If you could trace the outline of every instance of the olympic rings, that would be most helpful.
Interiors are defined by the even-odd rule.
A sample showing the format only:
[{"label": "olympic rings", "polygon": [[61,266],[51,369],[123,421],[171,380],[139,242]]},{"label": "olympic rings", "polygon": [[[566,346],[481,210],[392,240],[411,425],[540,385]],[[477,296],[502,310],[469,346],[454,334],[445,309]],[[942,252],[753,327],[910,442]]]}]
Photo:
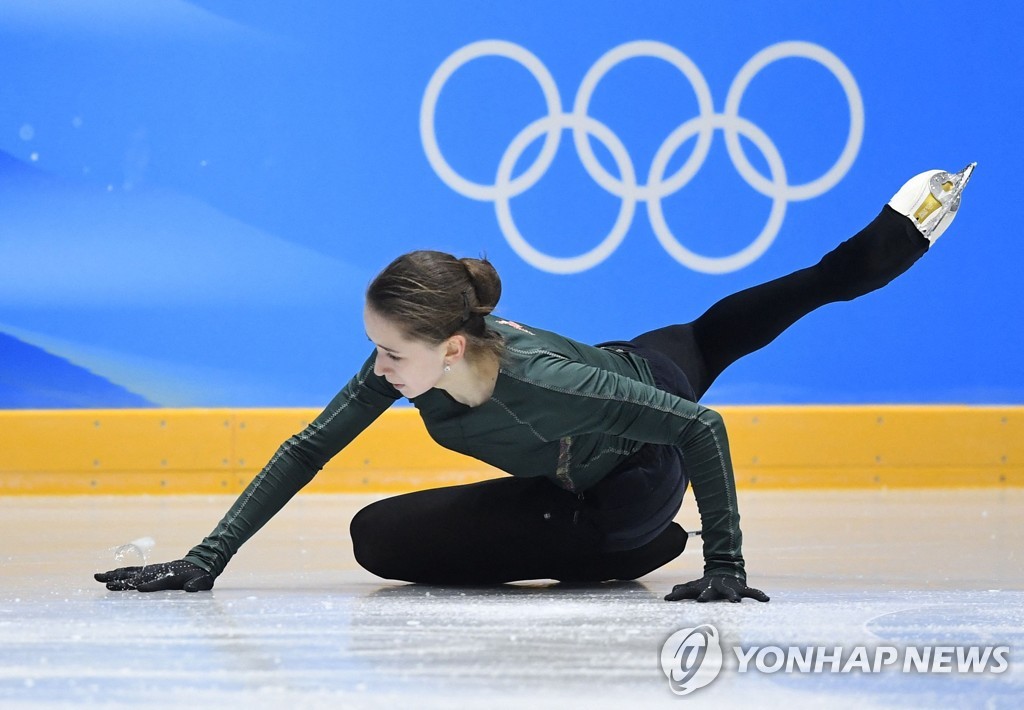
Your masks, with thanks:
[{"label": "olympic rings", "polygon": [[[861,145],[864,128],[864,106],[857,82],[845,64],[830,51],[814,43],[793,41],[774,44],[755,54],[738,72],[727,93],[724,112],[715,114],[710,88],[696,64],[678,49],[656,41],[633,41],[617,46],[598,59],[583,78],[569,114],[563,112],[559,90],[549,70],[535,55],[519,45],[498,39],[469,43],[444,60],[429,80],[420,109],[420,133],[427,159],[436,173],[451,189],[474,200],[493,202],[499,227],[512,248],[529,264],[544,271],[563,274],[582,272],[603,262],[620,246],[632,223],[637,202],[645,202],[651,226],[659,242],[674,259],[697,272],[720,274],[740,270],[764,254],[779,233],[788,203],[817,197],[834,187],[851,168]],[[513,139],[502,155],[493,185],[472,182],[456,172],[443,157],[437,139],[434,120],[441,91],[450,77],[466,63],[485,56],[500,56],[519,63],[533,75],[543,92],[548,115],[530,123]],[[743,96],[755,76],[773,62],[789,57],[810,59],[827,68],[843,88],[850,112],[849,132],[839,158],[823,175],[802,185],[789,185],[782,159],[774,143],[760,128],[738,114]],[[544,175],[555,158],[563,130],[571,130],[575,148],[586,171],[600,187],[623,201],[612,229],[593,250],[571,257],[554,257],[537,250],[520,233],[511,214],[510,200],[533,187]],[[685,75],[697,99],[698,114],[675,128],[657,150],[644,184],[638,183],[635,167],[626,147],[609,127],[587,114],[591,98],[602,78],[619,63],[641,56],[663,60]],[[750,244],[729,256],[717,257],[702,256],[684,247],[670,230],[662,210],[662,200],[686,186],[705,163],[716,129],[723,132],[729,157],[738,173],[753,189],[772,199],[771,211],[762,230]],[[763,176],[749,163],[739,139],[742,134],[763,154],[771,176]],[[533,164],[513,179],[513,169],[527,147],[543,135],[545,140]],[[664,173],[675,151],[696,135],[694,151],[673,175]],[[602,143],[614,159],[620,176],[611,175],[595,157],[590,141],[592,137]]]}]

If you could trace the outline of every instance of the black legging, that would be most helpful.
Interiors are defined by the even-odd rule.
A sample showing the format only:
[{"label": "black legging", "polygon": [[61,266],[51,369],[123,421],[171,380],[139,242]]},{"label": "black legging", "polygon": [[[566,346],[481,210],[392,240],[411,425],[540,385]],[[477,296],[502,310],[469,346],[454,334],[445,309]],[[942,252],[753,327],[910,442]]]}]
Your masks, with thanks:
[{"label": "black legging", "polygon": [[910,268],[927,250],[929,243],[908,219],[887,206],[868,226],[822,258],[818,264],[723,298],[692,323],[670,326],[647,332],[633,339],[636,344],[665,353],[683,370],[694,390],[697,402],[721,373],[740,357],[763,348],[804,315],[828,303],[851,300],[882,287]]},{"label": "black legging", "polygon": [[[644,447],[626,470],[608,476],[586,492],[587,503],[543,478],[518,479],[511,477],[399,495],[369,505],[354,516],[350,527],[356,559],[363,567],[381,577],[429,584],[491,584],[530,579],[573,581],[636,579],[677,557],[686,545],[686,533],[673,521],[645,536],[634,549],[610,548],[601,515],[602,498],[623,500],[623,487],[637,481],[649,495],[630,510],[642,515],[645,508],[665,517],[664,486],[658,486],[658,475],[679,465],[674,447]],[[697,401],[731,362],[768,344],[801,317],[827,303],[850,300],[883,286],[908,269],[928,249],[928,243],[909,220],[887,207],[867,227],[825,256],[817,265],[726,297],[692,323],[668,326],[639,335],[631,341],[640,348],[654,350],[670,358],[686,376]]]}]

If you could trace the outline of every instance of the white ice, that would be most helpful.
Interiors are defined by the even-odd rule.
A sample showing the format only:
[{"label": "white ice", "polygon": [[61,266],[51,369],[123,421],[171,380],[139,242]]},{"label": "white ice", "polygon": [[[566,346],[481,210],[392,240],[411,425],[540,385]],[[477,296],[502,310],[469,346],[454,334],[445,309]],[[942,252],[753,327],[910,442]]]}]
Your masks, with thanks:
[{"label": "white ice", "polygon": [[[0,497],[0,707],[79,707],[303,708],[378,707],[727,708],[1017,708],[1024,704],[1024,570],[1021,557],[1023,489],[954,491],[740,492],[749,582],[772,595],[771,603],[705,604],[661,600],[673,584],[700,576],[699,540],[677,560],[638,582],[576,587],[539,582],[485,589],[447,589],[382,581],[358,568],[351,555],[347,521],[371,496],[301,495],[241,550],[211,593],[109,593],[90,576],[113,565],[112,549],[128,540],[153,537],[153,560],[177,558],[209,531],[231,502],[226,497]],[[717,680],[685,697],[673,695],[660,665],[661,646],[674,631],[703,624],[715,625],[726,645],[753,646],[1010,646],[1009,667],[1004,673],[739,673],[729,661]],[[688,502],[678,520],[694,528],[696,515]]]}]

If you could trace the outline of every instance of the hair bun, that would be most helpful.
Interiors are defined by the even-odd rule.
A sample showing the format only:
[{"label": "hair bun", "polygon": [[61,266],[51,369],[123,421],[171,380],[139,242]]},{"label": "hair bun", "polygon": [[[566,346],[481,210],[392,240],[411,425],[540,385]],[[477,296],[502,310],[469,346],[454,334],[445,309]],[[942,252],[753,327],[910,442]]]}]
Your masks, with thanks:
[{"label": "hair bun", "polygon": [[486,315],[492,312],[500,299],[501,293],[501,280],[494,266],[487,259],[463,258],[459,260],[465,268],[476,295],[478,305],[472,309],[474,315]]}]

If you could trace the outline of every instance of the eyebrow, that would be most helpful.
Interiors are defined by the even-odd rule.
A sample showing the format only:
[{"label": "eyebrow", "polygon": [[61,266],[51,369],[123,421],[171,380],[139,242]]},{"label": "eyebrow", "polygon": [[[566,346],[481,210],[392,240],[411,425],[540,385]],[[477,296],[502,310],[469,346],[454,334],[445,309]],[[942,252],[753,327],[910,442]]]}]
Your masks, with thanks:
[{"label": "eyebrow", "polygon": [[368,341],[369,341],[377,347],[379,347],[384,350],[390,353],[398,353],[399,351],[380,344],[376,343],[367,335],[366,336]]}]

